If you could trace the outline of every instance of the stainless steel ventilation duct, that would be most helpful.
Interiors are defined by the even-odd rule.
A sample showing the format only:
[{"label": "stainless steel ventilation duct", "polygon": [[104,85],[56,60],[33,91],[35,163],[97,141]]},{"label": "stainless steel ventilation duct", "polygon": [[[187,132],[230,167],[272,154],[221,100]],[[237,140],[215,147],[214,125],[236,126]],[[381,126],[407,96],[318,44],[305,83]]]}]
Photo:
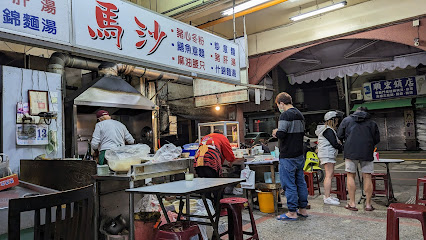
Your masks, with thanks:
[{"label": "stainless steel ventilation duct", "polygon": [[91,60],[75,56],[69,56],[71,55],[64,53],[56,52],[55,51],[50,58],[49,63],[47,70],[50,72],[57,73],[63,75],[65,67],[67,67],[88,70],[93,71],[97,71],[100,64],[100,62],[99,61]]},{"label": "stainless steel ventilation duct", "polygon": [[[113,65],[116,65],[111,67],[110,71],[115,71],[117,76],[119,74],[130,75],[140,77],[145,77],[150,80],[159,80],[163,79],[168,80],[172,80],[172,82],[181,83],[189,85],[193,85],[193,78],[185,76],[169,73],[162,72],[145,68],[138,67],[130,65],[122,64]],[[101,63],[100,61],[92,60],[80,57],[70,55],[65,53],[55,52],[51,57],[49,61],[48,70],[50,72],[62,74],[63,76],[65,67],[81,69],[93,71],[98,71],[98,68]]]}]

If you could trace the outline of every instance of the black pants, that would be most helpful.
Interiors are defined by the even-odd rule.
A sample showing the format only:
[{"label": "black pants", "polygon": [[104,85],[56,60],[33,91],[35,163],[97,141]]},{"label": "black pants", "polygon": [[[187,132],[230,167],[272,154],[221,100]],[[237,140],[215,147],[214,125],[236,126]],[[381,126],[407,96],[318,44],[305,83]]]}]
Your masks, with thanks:
[{"label": "black pants", "polygon": [[[199,166],[201,167],[196,167],[195,170],[199,178],[219,178],[219,173],[217,172],[213,169],[209,167],[205,166]],[[206,197],[212,201],[213,205],[214,207],[216,203],[216,201],[220,201],[221,200],[216,198],[218,198],[218,192],[214,191],[209,193],[207,191],[206,196]]]},{"label": "black pants", "polygon": [[196,167],[195,169],[198,176],[198,177],[205,178],[219,178],[219,173],[217,172],[212,168],[205,166],[199,166],[201,167]]}]

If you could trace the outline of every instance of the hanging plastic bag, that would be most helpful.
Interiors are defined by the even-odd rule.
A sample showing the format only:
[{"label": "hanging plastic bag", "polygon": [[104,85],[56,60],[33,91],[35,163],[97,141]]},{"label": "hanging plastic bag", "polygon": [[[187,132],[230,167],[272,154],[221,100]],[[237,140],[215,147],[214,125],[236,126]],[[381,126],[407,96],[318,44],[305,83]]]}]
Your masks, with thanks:
[{"label": "hanging plastic bag", "polygon": [[245,182],[241,182],[241,187],[245,189],[255,189],[255,171],[251,170],[250,170],[249,166],[245,166],[247,167],[241,171],[240,178],[246,180]]},{"label": "hanging plastic bag", "polygon": [[180,156],[182,152],[182,148],[181,147],[177,147],[173,144],[166,144],[158,150],[154,156],[154,160],[153,158],[152,162],[164,162],[171,161],[175,159]]},{"label": "hanging plastic bag", "polygon": [[144,197],[137,203],[136,210],[137,208],[139,212],[158,212],[161,210],[159,202],[156,196],[155,195],[147,194],[148,195],[144,195]]},{"label": "hanging plastic bag", "polygon": [[[171,223],[177,221],[178,215],[177,213],[171,211],[167,211],[167,215]],[[163,211],[161,211],[160,223],[159,226],[161,226],[168,223],[167,222],[167,221],[164,215]]]},{"label": "hanging plastic bag", "polygon": [[0,178],[6,177],[7,176],[12,175],[12,172],[9,166],[9,159],[7,155],[5,154],[1,154],[0,152]]},{"label": "hanging plastic bag", "polygon": [[142,160],[146,159],[146,158],[150,152],[150,148],[148,145],[144,144],[136,144],[134,145],[127,145],[114,148],[110,150],[107,150],[105,154],[105,158],[109,161],[117,161],[136,160]]}]

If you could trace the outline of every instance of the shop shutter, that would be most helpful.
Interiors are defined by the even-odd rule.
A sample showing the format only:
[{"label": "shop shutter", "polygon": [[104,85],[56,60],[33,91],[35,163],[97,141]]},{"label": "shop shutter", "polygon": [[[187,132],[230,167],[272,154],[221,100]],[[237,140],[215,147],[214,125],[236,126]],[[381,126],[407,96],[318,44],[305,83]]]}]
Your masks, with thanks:
[{"label": "shop shutter", "polygon": [[387,150],[388,150],[388,145],[386,133],[386,126],[384,114],[375,114],[372,120],[376,122],[378,126],[380,133],[380,139],[381,139],[380,143],[376,146],[378,150],[378,151]]},{"label": "shop shutter", "polygon": [[388,150],[406,150],[405,127],[404,115],[404,111],[393,111],[395,112],[386,113],[386,122],[387,132]]},{"label": "shop shutter", "polygon": [[423,150],[426,150],[426,109],[422,108],[423,109],[417,109],[416,114],[416,129],[417,139],[419,143],[419,148]]},{"label": "shop shutter", "polygon": [[389,150],[405,150],[406,148],[405,132],[403,111],[394,111],[396,112],[375,113],[372,119],[376,122],[379,128],[380,134],[381,142],[377,145],[378,151]]}]

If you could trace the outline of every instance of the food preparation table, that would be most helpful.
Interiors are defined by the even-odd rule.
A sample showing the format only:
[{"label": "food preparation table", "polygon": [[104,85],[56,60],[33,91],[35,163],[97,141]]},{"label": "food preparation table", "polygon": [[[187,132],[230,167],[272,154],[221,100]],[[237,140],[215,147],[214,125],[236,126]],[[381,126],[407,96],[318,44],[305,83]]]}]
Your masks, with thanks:
[{"label": "food preparation table", "polygon": [[[274,207],[276,215],[278,215],[278,197],[281,186],[280,184],[276,182],[275,173],[275,168],[277,168],[279,164],[279,159],[273,159],[275,160],[255,161],[248,161],[244,164],[250,166],[250,168],[256,168],[256,166],[268,167],[270,168],[272,183],[268,184],[269,183],[257,183],[256,185],[256,189],[267,189],[272,191],[273,195],[274,203]],[[251,191],[248,191],[248,197],[250,205],[251,206],[253,206],[252,200]]]},{"label": "food preparation table", "polygon": [[[214,235],[216,239],[220,239],[218,228],[218,224],[220,215],[220,200],[222,197],[223,190],[228,186],[244,181],[244,179],[234,178],[196,178],[191,181],[185,181],[185,180],[173,182],[150,186],[127,189],[126,192],[130,193],[130,202],[129,213],[131,217],[134,213],[134,194],[155,194],[157,197],[164,215],[168,223],[170,223],[167,213],[162,200],[163,196],[180,196],[180,209],[178,218],[179,220],[182,213],[183,203],[183,198],[186,198],[186,213],[184,215],[187,221],[192,217],[207,218],[211,223],[201,222],[197,222],[198,224],[209,225],[213,226]],[[193,194],[199,194],[207,210],[208,216],[198,216],[190,214],[190,196]],[[211,192],[216,191],[219,193],[214,207],[215,209],[215,214],[212,214],[208,205],[206,198],[206,194]],[[130,217],[130,240],[134,240],[134,218]]]}]

